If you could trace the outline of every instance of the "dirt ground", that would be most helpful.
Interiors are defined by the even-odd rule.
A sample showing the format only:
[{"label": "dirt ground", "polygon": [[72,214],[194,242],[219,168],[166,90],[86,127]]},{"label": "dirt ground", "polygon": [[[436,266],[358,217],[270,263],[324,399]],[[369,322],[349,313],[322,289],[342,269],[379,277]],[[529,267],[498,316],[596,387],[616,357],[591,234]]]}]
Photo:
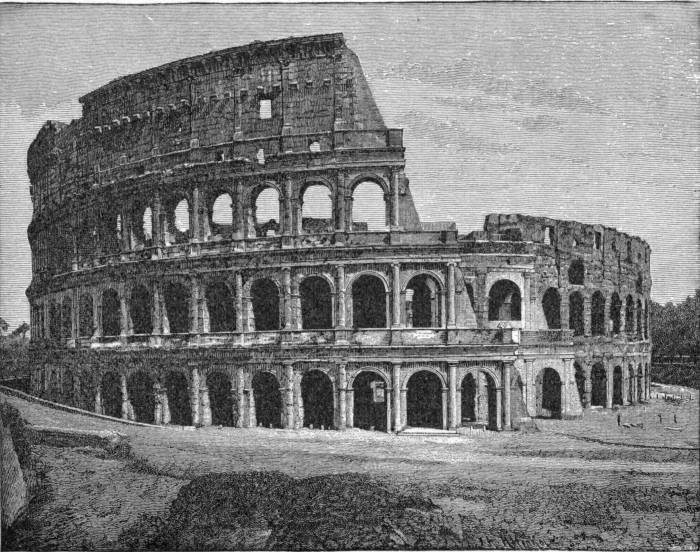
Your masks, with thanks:
[{"label": "dirt ground", "polygon": [[122,535],[136,524],[164,516],[179,490],[194,477],[211,472],[278,471],[293,477],[359,472],[367,474],[403,492],[423,494],[461,523],[462,548],[555,548],[560,549],[697,550],[699,544],[698,401],[696,392],[692,401],[675,404],[656,398],[647,404],[608,411],[588,411],[581,421],[537,420],[539,432],[478,432],[461,436],[398,436],[358,430],[342,431],[206,428],[197,429],[138,427],[57,411],[12,397],[5,397],[31,424],[88,429],[112,429],[128,435],[134,458],[114,459],[95,449],[33,447],[48,473],[48,494],[32,507],[28,521],[15,532],[15,548],[57,550],[130,548]]}]

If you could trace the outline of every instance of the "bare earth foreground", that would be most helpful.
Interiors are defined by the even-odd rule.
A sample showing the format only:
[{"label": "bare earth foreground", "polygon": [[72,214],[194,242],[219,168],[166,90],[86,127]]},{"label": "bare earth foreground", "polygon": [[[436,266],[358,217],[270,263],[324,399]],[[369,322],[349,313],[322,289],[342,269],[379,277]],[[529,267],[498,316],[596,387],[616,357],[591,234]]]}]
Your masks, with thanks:
[{"label": "bare earth foreground", "polygon": [[[81,429],[112,429],[129,436],[133,458],[115,458],[98,449],[33,445],[33,451],[47,472],[47,493],[31,505],[27,520],[16,529],[10,543],[15,548],[38,550],[129,549],[139,544],[134,535],[148,532],[151,520],[165,519],[177,493],[195,477],[213,472],[278,471],[296,478],[353,472],[366,474],[399,493],[430,499],[453,523],[462,548],[553,548],[557,549],[694,550],[699,549],[698,396],[694,393],[693,400],[674,405],[661,399],[615,411],[592,411],[579,421],[538,420],[539,433],[476,433],[457,436],[398,436],[354,430],[344,431],[240,429],[210,427],[198,429],[139,427],[59,411],[9,396],[1,398],[17,408],[29,424]],[[644,424],[644,428],[617,426],[617,412],[623,423]],[[410,547],[410,541],[398,539],[394,547]]]}]

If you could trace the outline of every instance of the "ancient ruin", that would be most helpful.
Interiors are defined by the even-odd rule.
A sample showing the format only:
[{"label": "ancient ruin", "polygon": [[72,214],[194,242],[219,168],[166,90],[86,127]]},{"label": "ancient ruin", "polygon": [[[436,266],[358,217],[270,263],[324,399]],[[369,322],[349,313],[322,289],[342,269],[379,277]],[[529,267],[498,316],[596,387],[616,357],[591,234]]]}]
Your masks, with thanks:
[{"label": "ancient ruin", "polygon": [[[454,223],[420,222],[406,177],[402,130],[386,128],[357,58],[339,33],[256,43],[181,60],[118,79],[82,97],[83,117],[68,124],[49,120],[29,148],[28,163],[34,214],[29,230],[34,274],[30,288],[32,352],[36,360],[31,385],[35,395],[108,415],[157,424],[347,428],[400,431],[409,426],[451,429],[477,424],[495,430],[516,428],[532,417],[577,417],[589,406],[609,408],[649,398],[650,248],[643,240],[604,226],[518,215],[487,215],[483,229],[459,236]],[[352,204],[360,188],[370,189],[385,206],[382,224],[372,226]],[[327,199],[327,216],[313,216],[304,208],[309,194]]]}]

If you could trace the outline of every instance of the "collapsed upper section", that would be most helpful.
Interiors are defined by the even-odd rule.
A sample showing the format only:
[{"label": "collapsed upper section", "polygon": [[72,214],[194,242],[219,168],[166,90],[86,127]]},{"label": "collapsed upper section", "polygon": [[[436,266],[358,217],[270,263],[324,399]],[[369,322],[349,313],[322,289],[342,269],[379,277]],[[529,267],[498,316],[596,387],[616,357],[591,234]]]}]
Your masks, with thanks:
[{"label": "collapsed upper section", "polygon": [[[364,76],[358,58],[345,44],[342,33],[254,43],[181,60],[115,80],[80,98],[83,108],[82,118],[70,123],[46,122],[29,148],[28,167],[35,210],[61,203],[66,197],[108,181],[117,181],[158,169],[153,162],[169,156],[181,163],[227,161],[257,165],[272,156],[299,153],[334,151],[340,149],[393,149],[402,152],[402,132],[386,128]],[[197,150],[191,158],[181,152]]]}]

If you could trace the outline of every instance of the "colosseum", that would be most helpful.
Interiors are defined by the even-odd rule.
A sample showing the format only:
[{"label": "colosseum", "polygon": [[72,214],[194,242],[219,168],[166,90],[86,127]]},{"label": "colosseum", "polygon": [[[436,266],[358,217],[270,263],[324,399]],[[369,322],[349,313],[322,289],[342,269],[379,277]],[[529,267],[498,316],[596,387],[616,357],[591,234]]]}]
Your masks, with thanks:
[{"label": "colosseum", "polygon": [[[649,398],[650,247],[642,240],[606,226],[514,214],[488,214],[482,228],[460,236],[454,223],[421,222],[414,204],[405,167],[402,129],[386,128],[356,55],[346,45],[341,33],[254,43],[185,59],[114,80],[81,98],[82,117],[69,123],[46,121],[28,150],[33,216],[28,232],[32,250],[33,278],[27,293],[31,307],[32,392],[37,396],[107,415],[146,423],[191,426],[358,428],[395,432],[417,426],[453,431],[468,426],[499,430],[517,429],[537,417],[576,418],[587,408],[609,408]],[[372,228],[352,204],[358,189],[369,189],[383,206],[383,224]],[[320,191],[329,204],[327,218],[308,216],[304,199]],[[274,215],[258,207],[262,198],[273,199]]]}]

